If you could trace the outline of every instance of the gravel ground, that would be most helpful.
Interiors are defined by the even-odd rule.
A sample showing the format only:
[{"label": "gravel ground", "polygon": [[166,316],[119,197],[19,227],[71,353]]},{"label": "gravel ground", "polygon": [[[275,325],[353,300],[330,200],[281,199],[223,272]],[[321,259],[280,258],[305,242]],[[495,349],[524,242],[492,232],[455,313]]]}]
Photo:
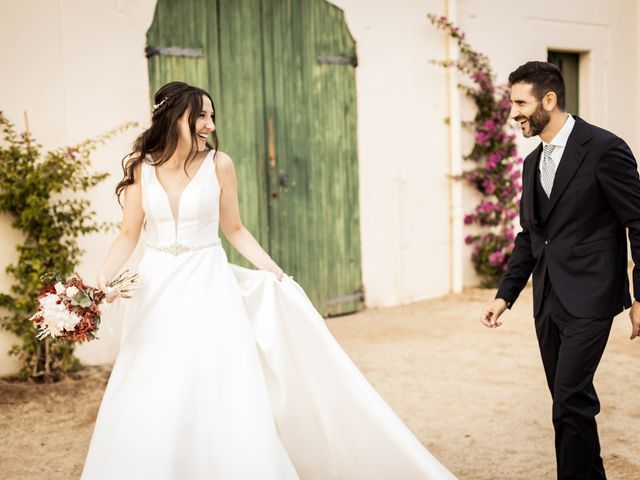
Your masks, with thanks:
[{"label": "gravel ground", "polygon": [[[461,479],[486,480],[550,479],[555,477],[551,402],[544,378],[531,315],[531,290],[526,290],[512,311],[506,313],[504,326],[495,330],[484,329],[478,321],[482,306],[493,297],[493,291],[471,288],[462,295],[450,296],[399,307],[370,310],[353,315],[330,319],[328,324],[337,339],[374,386],[435,456]],[[3,479],[79,479],[100,400],[109,374],[109,366],[86,368],[74,376],[56,384],[36,385],[0,380],[0,474]],[[640,341],[629,342],[630,326],[626,311],[615,320],[609,343],[596,377],[596,383],[603,409],[598,418],[604,461],[610,479],[640,480],[640,457],[636,446],[640,443]]]}]

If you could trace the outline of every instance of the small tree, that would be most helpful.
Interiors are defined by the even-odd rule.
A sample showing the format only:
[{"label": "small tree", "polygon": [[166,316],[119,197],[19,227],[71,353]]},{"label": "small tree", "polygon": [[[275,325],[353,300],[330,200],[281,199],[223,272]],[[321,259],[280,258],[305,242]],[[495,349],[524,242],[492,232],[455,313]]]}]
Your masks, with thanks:
[{"label": "small tree", "polygon": [[18,135],[14,124],[0,111],[0,120],[4,141],[0,146],[0,212],[8,214],[12,220],[12,226],[23,234],[23,242],[16,247],[19,255],[17,263],[9,265],[5,270],[15,279],[8,294],[0,292],[0,305],[5,313],[0,318],[3,328],[13,333],[20,339],[20,343],[13,346],[9,353],[18,357],[22,364],[20,377],[49,381],[58,379],[80,364],[73,353],[75,344],[36,339],[36,332],[28,318],[35,312],[37,295],[42,283],[41,278],[45,273],[59,272],[63,278],[73,273],[83,252],[78,245],[78,237],[105,229],[108,225],[95,222],[89,200],[72,195],[78,192],[85,192],[106,178],[107,173],[90,173],[90,154],[100,145],[134,124],[129,123],[74,146],[59,148],[42,154],[42,146],[35,143],[28,129]]},{"label": "small tree", "polygon": [[519,194],[522,190],[519,165],[524,161],[518,156],[515,138],[508,124],[510,108],[509,90],[507,85],[495,86],[495,78],[488,57],[472,49],[465,36],[447,17],[430,14],[428,18],[432,24],[446,33],[458,43],[460,55],[458,61],[439,61],[433,62],[444,67],[455,67],[471,80],[471,84],[463,84],[459,86],[478,109],[473,121],[464,124],[473,129],[475,142],[470,153],[464,159],[475,165],[459,176],[483,196],[473,212],[464,216],[465,225],[479,225],[485,233],[466,236],[465,242],[473,246],[472,261],[483,286],[491,287],[496,286],[505,270],[512,251],[514,238],[513,221],[518,215]]}]

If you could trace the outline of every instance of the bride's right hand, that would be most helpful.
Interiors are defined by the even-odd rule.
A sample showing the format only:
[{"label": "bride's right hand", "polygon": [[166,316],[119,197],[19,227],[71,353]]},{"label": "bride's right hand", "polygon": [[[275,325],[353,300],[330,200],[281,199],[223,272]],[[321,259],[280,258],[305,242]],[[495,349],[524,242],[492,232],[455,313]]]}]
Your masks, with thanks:
[{"label": "bride's right hand", "polygon": [[97,276],[97,288],[106,293],[105,298],[108,303],[113,302],[117,297],[117,293],[111,291],[110,287],[108,286],[111,280],[112,276],[107,274],[103,272],[99,272]]}]

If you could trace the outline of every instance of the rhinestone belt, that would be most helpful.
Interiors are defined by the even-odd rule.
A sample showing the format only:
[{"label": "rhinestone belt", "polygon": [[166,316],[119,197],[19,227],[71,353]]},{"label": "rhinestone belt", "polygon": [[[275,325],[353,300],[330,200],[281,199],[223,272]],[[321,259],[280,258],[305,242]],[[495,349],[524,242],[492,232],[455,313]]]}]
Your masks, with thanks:
[{"label": "rhinestone belt", "polygon": [[217,241],[205,244],[195,245],[188,245],[177,243],[172,244],[167,246],[158,246],[147,244],[147,247],[155,250],[170,254],[177,257],[179,255],[186,252],[195,251],[203,249],[210,248],[214,246],[220,245],[221,242],[218,239]]}]

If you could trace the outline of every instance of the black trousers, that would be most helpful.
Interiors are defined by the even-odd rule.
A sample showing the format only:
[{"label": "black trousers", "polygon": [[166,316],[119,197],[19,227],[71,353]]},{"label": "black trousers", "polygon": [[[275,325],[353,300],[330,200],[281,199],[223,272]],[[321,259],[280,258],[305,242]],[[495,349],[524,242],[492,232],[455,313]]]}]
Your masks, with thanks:
[{"label": "black trousers", "polygon": [[555,433],[555,442],[557,466],[557,478],[563,480],[595,480],[606,479],[605,471],[600,453],[600,446],[595,417],[600,412],[600,404],[593,383],[593,378],[605,348],[611,328],[612,319],[584,318],[573,317],[562,305],[547,277],[544,301],[539,315],[535,320],[537,336],[547,380],[553,401],[552,417]]}]

